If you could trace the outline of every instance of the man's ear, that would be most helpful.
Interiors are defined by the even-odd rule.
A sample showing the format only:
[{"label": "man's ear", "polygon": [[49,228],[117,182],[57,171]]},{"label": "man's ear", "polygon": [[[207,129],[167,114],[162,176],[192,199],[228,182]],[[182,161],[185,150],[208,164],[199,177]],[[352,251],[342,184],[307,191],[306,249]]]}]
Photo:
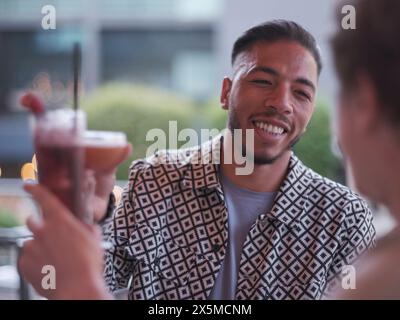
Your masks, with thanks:
[{"label": "man's ear", "polygon": [[373,83],[370,77],[364,73],[358,77],[357,82],[356,106],[357,112],[356,116],[362,130],[367,134],[373,133],[379,126],[381,122],[380,119],[382,119],[382,114],[379,109],[380,105],[378,99],[376,88]]},{"label": "man's ear", "polygon": [[229,97],[232,84],[232,82],[228,77],[224,77],[222,84],[222,86],[220,98],[220,102],[223,109],[228,110],[229,106]]}]

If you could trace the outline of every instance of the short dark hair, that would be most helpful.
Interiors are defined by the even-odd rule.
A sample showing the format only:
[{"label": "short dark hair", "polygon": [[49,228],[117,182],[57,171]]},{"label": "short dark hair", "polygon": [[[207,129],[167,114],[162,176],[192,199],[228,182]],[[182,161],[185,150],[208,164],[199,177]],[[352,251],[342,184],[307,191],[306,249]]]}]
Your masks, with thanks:
[{"label": "short dark hair", "polygon": [[376,89],[378,98],[381,104],[382,112],[393,124],[400,125],[400,43],[399,39],[400,23],[400,0],[356,0],[351,3],[356,11],[356,28],[346,30],[340,27],[344,15],[340,13],[341,5],[338,6],[337,19],[338,30],[331,42],[338,76],[343,88],[350,90],[356,85],[357,77],[361,72],[367,74]]},{"label": "short dark hair", "polygon": [[298,24],[292,21],[282,20],[275,20],[266,22],[253,27],[245,32],[234,43],[231,56],[231,63],[233,65],[238,55],[243,52],[250,49],[255,43],[262,42],[274,42],[282,40],[290,40],[298,43],[310,51],[316,62],[319,76],[322,69],[322,63],[320,53],[315,38],[306,30]]}]

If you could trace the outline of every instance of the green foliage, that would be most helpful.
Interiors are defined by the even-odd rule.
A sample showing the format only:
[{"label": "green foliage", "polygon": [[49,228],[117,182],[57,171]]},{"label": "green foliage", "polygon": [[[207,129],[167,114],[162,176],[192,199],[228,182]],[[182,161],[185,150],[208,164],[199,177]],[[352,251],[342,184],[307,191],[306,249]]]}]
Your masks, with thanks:
[{"label": "green foliage", "polygon": [[312,118],[306,132],[294,149],[296,155],[308,166],[320,174],[337,181],[340,180],[339,175],[340,162],[336,156],[332,153],[331,146],[331,138],[330,111],[327,105],[321,102],[318,102]]},{"label": "green foliage", "polygon": [[5,208],[1,208],[0,206],[0,227],[3,228],[8,228],[15,227],[21,225],[16,216],[9,210]]},{"label": "green foliage", "polygon": [[220,103],[217,99],[212,99],[204,105],[202,107],[202,114],[204,119],[203,121],[205,124],[205,128],[215,128],[221,130],[226,129],[228,112],[227,110],[223,110]]}]

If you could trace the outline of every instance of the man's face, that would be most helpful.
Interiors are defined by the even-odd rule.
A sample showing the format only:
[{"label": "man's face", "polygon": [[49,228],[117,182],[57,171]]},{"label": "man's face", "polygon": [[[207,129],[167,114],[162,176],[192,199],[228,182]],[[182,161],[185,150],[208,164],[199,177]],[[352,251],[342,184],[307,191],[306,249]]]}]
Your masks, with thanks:
[{"label": "man's face", "polygon": [[[254,129],[254,160],[256,164],[263,164],[272,163],[290,150],[304,132],[311,117],[314,108],[317,83],[317,64],[309,51],[294,41],[278,41],[272,43],[258,42],[250,49],[238,55],[233,67],[234,74],[232,80],[225,77],[221,94],[221,101],[224,109],[229,109],[228,129]],[[245,141],[244,136],[244,131],[242,141]]]}]

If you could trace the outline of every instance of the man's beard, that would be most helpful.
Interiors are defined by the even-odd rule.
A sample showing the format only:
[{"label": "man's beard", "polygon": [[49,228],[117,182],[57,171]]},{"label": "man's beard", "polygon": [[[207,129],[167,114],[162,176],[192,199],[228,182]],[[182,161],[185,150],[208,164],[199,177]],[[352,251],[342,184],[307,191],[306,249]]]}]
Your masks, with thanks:
[{"label": "man's beard", "polygon": [[[292,149],[298,142],[303,134],[299,134],[293,138],[289,143],[287,147],[282,150],[278,155],[271,157],[265,155],[261,155],[253,154],[254,162],[255,165],[259,165],[272,164],[288,151],[292,150]],[[231,108],[228,117],[228,128],[234,137],[234,129],[241,129],[240,126],[237,115],[234,108]],[[255,149],[253,145],[250,149],[246,146],[246,142],[245,136],[242,136],[242,142],[241,149],[242,157],[246,157],[246,152],[250,152]],[[274,113],[269,113],[270,116],[277,113],[274,110]],[[243,130],[245,135],[246,130]]]}]

